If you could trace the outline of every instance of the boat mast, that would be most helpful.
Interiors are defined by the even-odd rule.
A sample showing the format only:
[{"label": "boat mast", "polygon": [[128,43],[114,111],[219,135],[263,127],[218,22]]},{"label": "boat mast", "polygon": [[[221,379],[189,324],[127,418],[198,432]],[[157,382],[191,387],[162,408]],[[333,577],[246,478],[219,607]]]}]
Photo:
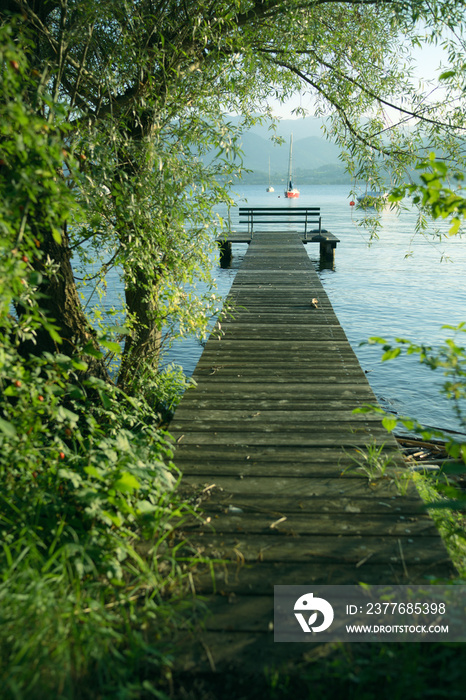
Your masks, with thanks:
[{"label": "boat mast", "polygon": [[291,190],[293,189],[292,182],[292,149],[293,139],[293,135],[291,132],[290,141],[289,163],[288,174],[288,189]]}]

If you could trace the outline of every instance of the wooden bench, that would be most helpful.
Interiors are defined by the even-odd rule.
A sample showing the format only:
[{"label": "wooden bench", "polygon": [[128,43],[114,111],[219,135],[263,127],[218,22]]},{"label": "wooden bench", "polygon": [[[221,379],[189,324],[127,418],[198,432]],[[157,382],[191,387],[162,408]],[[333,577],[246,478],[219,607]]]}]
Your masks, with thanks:
[{"label": "wooden bench", "polygon": [[[232,230],[230,216],[228,230],[217,239],[220,249],[220,261],[222,266],[229,267],[232,255],[232,243],[250,243],[254,235],[254,226],[260,223],[270,227],[270,224],[283,224],[287,225],[292,221],[303,228],[303,233],[298,232],[303,243],[320,243],[320,260],[333,264],[335,251],[339,239],[331,233],[322,227],[320,207],[296,207],[239,207],[239,224],[247,223],[247,232]],[[313,224],[315,228],[310,228]]]},{"label": "wooden bench", "polygon": [[321,220],[320,207],[239,207],[239,219],[240,223],[247,223],[248,231],[252,238],[254,231],[254,225],[260,223],[268,224],[287,223],[291,220],[298,225],[304,226],[304,240],[307,240],[308,229],[310,225],[315,225],[311,233],[316,234],[327,233],[327,231],[323,230]]}]

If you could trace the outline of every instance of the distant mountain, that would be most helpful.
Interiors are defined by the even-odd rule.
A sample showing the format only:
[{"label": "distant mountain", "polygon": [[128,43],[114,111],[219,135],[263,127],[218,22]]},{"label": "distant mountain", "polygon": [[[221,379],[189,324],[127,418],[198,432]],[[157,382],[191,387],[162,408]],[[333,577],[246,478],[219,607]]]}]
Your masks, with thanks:
[{"label": "distant mountain", "polygon": [[[325,139],[322,131],[323,121],[320,119],[312,117],[306,117],[308,118],[288,119],[279,120],[277,123],[276,134],[288,140],[292,132],[295,139],[299,140],[310,136],[314,136]],[[273,132],[269,128],[268,124],[262,125],[257,124],[250,129],[250,132],[261,136],[268,139]],[[238,119],[233,116],[228,119],[234,123],[238,123]]]},{"label": "distant mountain", "polygon": [[[250,170],[255,174],[245,175],[245,182],[267,182],[270,162],[271,181],[284,182],[287,176],[290,136],[293,132],[293,172],[303,184],[314,180],[313,171],[326,166],[332,166],[326,173],[327,178],[337,177],[338,181],[342,179],[344,169],[339,159],[340,150],[337,146],[326,139],[321,130],[322,124],[320,120],[312,118],[291,120],[281,120],[277,127],[276,135],[285,139],[284,144],[278,145],[270,139],[273,133],[267,126],[256,125],[243,135],[241,142],[241,147],[243,151],[243,167]],[[234,122],[235,118],[229,119]]]}]

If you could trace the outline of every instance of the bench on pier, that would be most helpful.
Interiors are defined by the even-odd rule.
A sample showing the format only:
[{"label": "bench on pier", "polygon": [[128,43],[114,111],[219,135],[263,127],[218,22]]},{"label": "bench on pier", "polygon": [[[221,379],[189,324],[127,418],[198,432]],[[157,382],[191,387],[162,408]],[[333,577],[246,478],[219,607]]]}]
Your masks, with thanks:
[{"label": "bench on pier", "polygon": [[309,226],[314,226],[312,234],[328,233],[322,230],[320,207],[239,207],[239,219],[240,223],[247,223],[248,231],[252,238],[254,231],[254,224],[262,223],[267,225],[293,222],[293,224],[304,226],[304,232],[303,237],[306,241]]},{"label": "bench on pier", "polygon": [[221,251],[221,265],[228,266],[232,256],[231,243],[250,243],[254,235],[254,225],[259,223],[268,225],[280,223],[287,224],[291,222],[301,225],[303,229],[301,239],[303,243],[316,242],[320,243],[320,253],[321,261],[333,264],[335,250],[339,239],[322,227],[320,207],[239,207],[239,222],[247,225],[247,232],[232,231],[230,226],[228,233],[223,234],[218,240]]}]

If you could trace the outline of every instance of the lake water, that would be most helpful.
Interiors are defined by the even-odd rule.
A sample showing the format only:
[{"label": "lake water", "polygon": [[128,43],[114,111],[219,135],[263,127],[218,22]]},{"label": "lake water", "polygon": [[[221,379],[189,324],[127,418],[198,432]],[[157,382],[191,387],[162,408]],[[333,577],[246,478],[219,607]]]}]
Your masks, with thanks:
[{"label": "lake water", "polygon": [[[300,199],[286,200],[279,185],[274,193],[267,193],[265,185],[236,187],[238,204],[256,206],[321,206],[322,226],[340,238],[336,251],[334,269],[319,269],[319,244],[307,244],[308,254],[315,264],[327,294],[380,404],[387,410],[415,418],[425,425],[448,430],[464,432],[448,402],[439,392],[443,376],[418,363],[417,356],[403,356],[389,362],[381,363],[381,347],[360,345],[373,335],[392,341],[396,336],[437,347],[451,332],[440,329],[443,324],[456,325],[466,320],[466,240],[458,237],[440,241],[414,234],[416,219],[415,211],[405,211],[399,216],[387,207],[383,212],[379,240],[368,246],[368,233],[356,224],[362,212],[349,204],[349,186],[302,186]],[[174,343],[164,358],[164,365],[175,361],[191,376],[203,350],[201,343],[193,338],[186,338]],[[214,273],[220,294],[226,297],[247,249],[247,244],[233,246],[233,260],[230,269],[222,269],[216,263]],[[123,292],[117,269],[113,269],[107,277],[108,291],[103,303],[105,307],[119,306],[118,295]],[[233,209],[231,215],[232,229],[239,228],[237,212]]]},{"label": "lake water", "polygon": [[[457,237],[440,241],[414,234],[416,219],[415,211],[402,212],[399,216],[387,207],[383,211],[379,240],[368,246],[368,233],[356,224],[362,212],[349,204],[349,186],[302,186],[299,200],[286,200],[279,185],[274,193],[267,193],[264,186],[237,187],[239,205],[264,206],[321,206],[322,226],[340,239],[336,252],[334,269],[320,269],[319,275],[336,313],[381,405],[387,410],[412,417],[428,426],[464,432],[448,402],[438,391],[443,375],[419,364],[416,356],[404,356],[381,364],[381,347],[360,344],[374,335],[392,341],[396,336],[435,347],[452,332],[440,329],[443,324],[456,325],[466,320],[466,240]],[[200,343],[191,338],[175,343],[167,355],[165,362],[174,361],[183,366],[187,374],[192,373],[203,349]],[[233,245],[233,260],[231,268],[224,270],[219,267],[214,271],[220,293],[226,296],[247,249],[247,245]],[[317,244],[307,244],[308,254],[319,270],[319,248]],[[231,216],[231,228],[239,228],[237,214],[233,208]]]}]

